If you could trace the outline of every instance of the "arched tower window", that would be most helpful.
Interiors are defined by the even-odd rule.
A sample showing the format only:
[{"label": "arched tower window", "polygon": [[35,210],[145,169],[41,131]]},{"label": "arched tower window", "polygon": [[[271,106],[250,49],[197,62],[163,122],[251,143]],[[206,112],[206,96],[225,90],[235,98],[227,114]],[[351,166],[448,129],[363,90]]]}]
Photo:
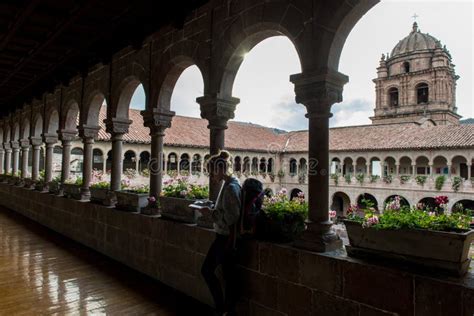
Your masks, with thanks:
[{"label": "arched tower window", "polygon": [[403,66],[404,73],[409,73],[410,71],[410,64],[409,62],[405,62],[404,61]]},{"label": "arched tower window", "polygon": [[397,88],[391,88],[389,91],[389,105],[392,106],[398,106],[399,104],[399,93]]},{"label": "arched tower window", "polygon": [[419,104],[428,103],[429,89],[427,84],[426,83],[422,83],[416,86],[417,93],[417,104]]}]

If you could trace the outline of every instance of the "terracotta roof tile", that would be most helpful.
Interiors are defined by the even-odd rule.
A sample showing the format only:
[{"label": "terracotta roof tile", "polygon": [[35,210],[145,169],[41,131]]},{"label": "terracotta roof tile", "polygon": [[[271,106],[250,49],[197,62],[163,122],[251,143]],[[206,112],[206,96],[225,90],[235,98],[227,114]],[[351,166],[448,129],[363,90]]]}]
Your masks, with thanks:
[{"label": "terracotta roof tile", "polygon": [[[470,124],[465,125],[421,127],[416,124],[371,125],[335,128],[330,128],[330,151],[354,151],[420,149],[455,148],[474,147],[474,125]],[[270,128],[254,124],[231,121],[226,132],[226,149],[241,149],[259,151],[278,148],[287,152],[307,152],[308,136],[308,131],[283,132]],[[167,146],[186,146],[209,147],[209,131],[207,127],[207,121],[203,119],[180,116],[174,116],[171,128],[167,129],[164,141]],[[129,142],[150,143],[149,129],[144,126],[142,117],[139,110],[130,110],[129,116],[132,121],[128,134],[124,135],[124,140]],[[105,130],[105,126],[103,122],[105,118],[105,108],[100,115],[100,124],[102,128],[99,133],[99,140],[110,140],[110,135]]]}]

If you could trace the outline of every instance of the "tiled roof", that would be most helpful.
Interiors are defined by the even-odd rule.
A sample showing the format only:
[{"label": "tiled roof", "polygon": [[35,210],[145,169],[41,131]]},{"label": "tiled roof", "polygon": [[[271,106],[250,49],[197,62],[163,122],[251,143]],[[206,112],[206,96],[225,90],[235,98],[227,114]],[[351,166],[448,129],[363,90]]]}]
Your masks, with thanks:
[{"label": "tiled roof", "polygon": [[[270,144],[281,144],[285,135],[280,131],[254,124],[231,121],[225,133],[225,146],[229,149],[242,149],[254,151],[265,151]],[[186,117],[177,115],[173,117],[171,128],[167,129],[165,133],[164,144],[170,146],[185,146],[208,147],[210,138],[207,120],[198,118]],[[129,142],[150,143],[149,129],[144,126],[143,119],[139,110],[130,109],[129,114],[129,119],[133,121],[129,128],[129,133],[123,136],[125,141]],[[100,112],[100,129],[98,140],[110,140],[110,135],[105,130],[105,125],[103,121],[105,118],[105,109]]]},{"label": "tiled roof", "polygon": [[[469,148],[474,147],[474,124],[463,125],[422,127],[413,123],[405,124],[371,125],[334,128],[330,128],[330,151],[361,151],[386,150],[457,148]],[[285,133],[274,129],[254,124],[231,121],[226,132],[226,149],[240,149],[256,151],[281,150],[288,152],[307,152],[308,136],[308,131],[298,131]],[[171,128],[166,130],[164,142],[169,146],[186,146],[209,147],[209,131],[207,127],[207,121],[203,119],[180,116],[174,116]],[[129,118],[133,121],[128,134],[123,136],[125,141],[129,142],[150,143],[149,129],[143,126],[143,119],[139,110],[130,110]],[[101,111],[100,119],[102,128],[99,134],[99,140],[110,140],[110,135],[104,129],[105,111]]]},{"label": "tiled roof", "polygon": [[460,123],[463,124],[474,124],[474,118],[467,118],[469,119],[460,120]]}]

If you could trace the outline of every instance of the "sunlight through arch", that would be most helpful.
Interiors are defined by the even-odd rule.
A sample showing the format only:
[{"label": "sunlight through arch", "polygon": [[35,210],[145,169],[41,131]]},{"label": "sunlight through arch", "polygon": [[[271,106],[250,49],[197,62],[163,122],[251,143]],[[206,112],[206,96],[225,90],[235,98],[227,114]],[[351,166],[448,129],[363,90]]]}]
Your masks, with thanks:
[{"label": "sunlight through arch", "polygon": [[245,58],[240,66],[235,79],[232,94],[240,100],[235,113],[235,120],[254,123],[288,130],[307,129],[307,122],[304,116],[306,112],[303,106],[295,103],[294,85],[289,81],[289,76],[301,72],[301,67],[299,57],[293,43],[285,36],[275,36],[264,40],[258,44],[250,51],[245,54]]}]

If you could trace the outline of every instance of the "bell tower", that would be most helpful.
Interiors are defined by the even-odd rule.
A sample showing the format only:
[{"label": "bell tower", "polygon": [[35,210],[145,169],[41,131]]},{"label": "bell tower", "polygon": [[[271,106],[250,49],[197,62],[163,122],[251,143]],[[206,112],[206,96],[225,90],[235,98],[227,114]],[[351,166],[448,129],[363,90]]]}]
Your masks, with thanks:
[{"label": "bell tower", "polygon": [[457,112],[455,95],[457,76],[454,69],[449,51],[435,37],[419,31],[417,23],[415,22],[409,35],[403,39],[395,46],[390,55],[383,54],[377,71],[377,78],[372,81],[375,83],[376,95],[375,115],[371,119],[373,124],[383,124],[417,122],[423,122],[430,121],[437,125],[445,125],[458,124],[461,117]]}]

